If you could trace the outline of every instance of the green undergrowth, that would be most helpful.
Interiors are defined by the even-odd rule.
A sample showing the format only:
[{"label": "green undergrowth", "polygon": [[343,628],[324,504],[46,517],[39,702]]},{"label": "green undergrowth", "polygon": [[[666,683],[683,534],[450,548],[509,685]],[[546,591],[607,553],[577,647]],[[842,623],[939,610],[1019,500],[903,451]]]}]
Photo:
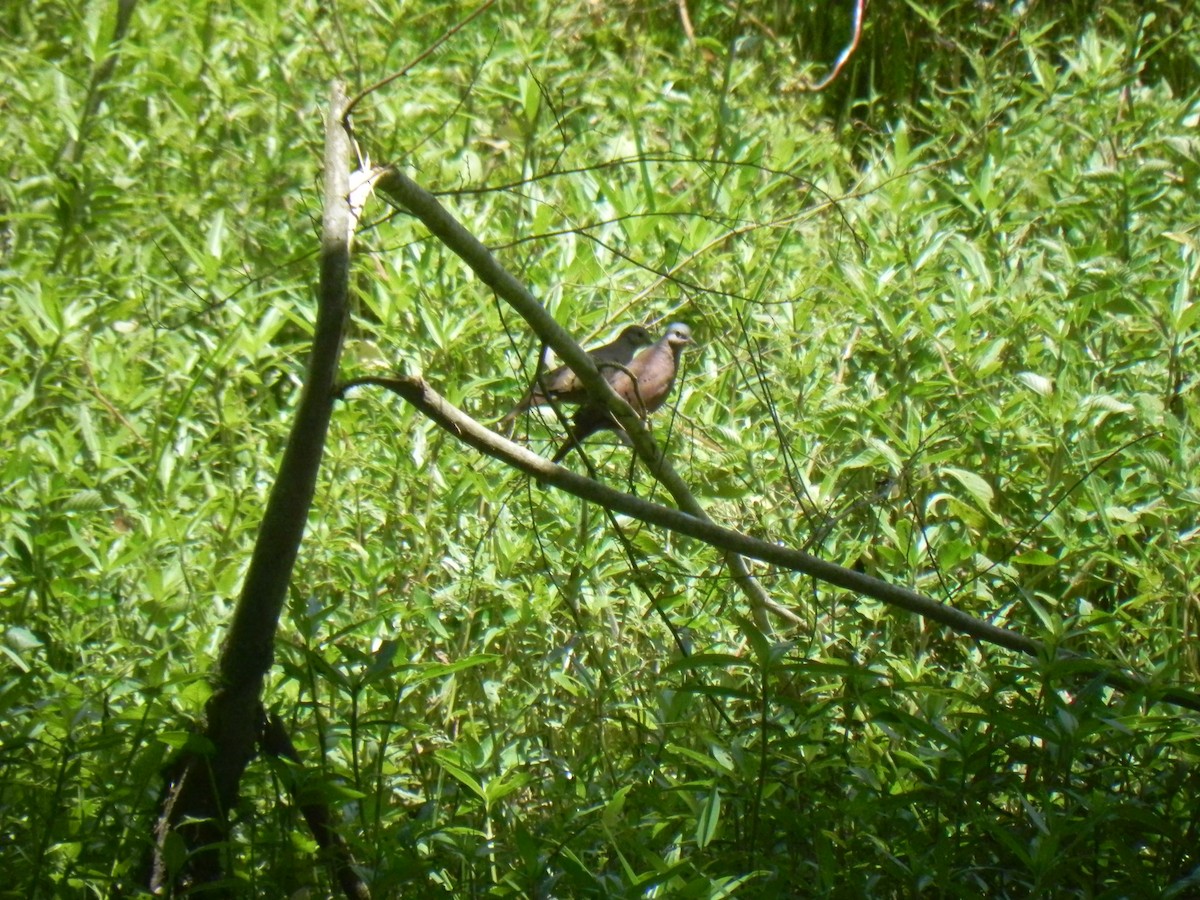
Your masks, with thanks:
[{"label": "green undergrowth", "polygon": [[[764,3],[755,21],[693,8],[696,44],[664,10],[566,4],[493,9],[356,112],[356,135],[372,160],[404,163],[585,343],[600,343],[629,321],[687,321],[697,333],[675,393],[652,427],[716,522],[914,588],[971,614],[1149,679],[1145,693],[1117,693],[1083,662],[1019,657],[792,573],[753,564],[764,589],[803,621],[762,634],[717,551],[540,488],[441,431],[392,396],[360,387],[338,407],[264,702],[284,719],[303,758],[305,795],[326,798],[376,897],[1193,896],[1198,889],[1195,716],[1155,701],[1157,688],[1197,682],[1196,279],[1200,108],[1180,61],[1200,55],[1194,27],[1165,35],[1121,6],[1077,21],[991,17],[955,36],[915,97],[889,98],[886,118],[827,117],[824,97],[799,94],[780,64],[804,55],[773,29],[797,23]],[[0,250],[0,428],[4,443],[0,536],[4,668],[0,677],[0,897],[92,897],[133,891],[151,837],[162,765],[190,740],[300,391],[314,312],[323,102],[335,73],[361,89],[411,60],[462,14],[456,5],[427,4],[403,20],[370,6],[249,10],[171,2],[140,7],[93,117],[81,115],[114,15],[104,4],[46,4],[7,14]],[[495,422],[529,383],[540,349],[528,329],[418,224],[372,200],[357,245],[344,376],[416,372],[479,420]],[[231,885],[248,896],[323,896],[336,891],[274,762],[251,766],[229,846]],[[586,448],[607,483],[668,502],[615,438],[602,434]],[[517,438],[550,455],[564,434],[548,409],[520,420]],[[933,34],[950,34],[932,4],[912,4]]]}]

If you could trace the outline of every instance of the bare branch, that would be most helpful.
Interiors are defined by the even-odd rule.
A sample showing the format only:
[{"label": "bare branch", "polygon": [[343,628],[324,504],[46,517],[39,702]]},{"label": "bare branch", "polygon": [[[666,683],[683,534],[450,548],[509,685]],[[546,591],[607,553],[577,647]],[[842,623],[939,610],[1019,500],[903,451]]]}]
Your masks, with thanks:
[{"label": "bare branch", "polygon": [[343,116],[343,123],[349,130],[349,117],[360,102],[368,95],[386,86],[409,72],[413,68],[433,53],[445,42],[493,5],[496,0],[486,0],[480,6],[458,22],[400,70],[371,85],[363,90],[346,105]]},{"label": "bare branch", "polygon": [[[653,476],[666,488],[680,508],[693,517],[707,521],[707,515],[684,481],[670,465],[642,420],[600,373],[587,353],[514,276],[501,266],[492,254],[431,195],[398,170],[392,167],[377,183],[378,192],[388,195],[419,218],[429,230],[469,265],[479,278],[507,302],[526,320],[543,342],[550,345],[564,362],[573,369],[592,396],[603,399],[617,421],[629,436],[636,453]],[[772,604],[767,594],[752,576],[744,560],[731,553],[726,559],[736,582],[746,595],[757,626],[765,632],[770,632],[770,622],[763,611]]]},{"label": "bare branch", "polygon": [[855,0],[853,15],[853,29],[850,43],[842,50],[829,73],[824,78],[817,82],[805,82],[791,89],[802,92],[819,92],[829,86],[838,76],[857,48],[861,38],[864,13],[866,0]]},{"label": "bare branch", "polygon": [[[155,847],[150,886],[152,891],[178,889],[221,880],[227,814],[237,801],[241,777],[256,751],[263,725],[261,697],[265,677],[272,665],[275,635],[314,493],[333,403],[333,392],[348,305],[351,213],[349,207],[349,139],[341,124],[345,98],[341,84],[333,85],[326,123],[325,187],[318,311],[313,347],[303,391],[276,480],[271,489],[245,580],[215,672],[216,688],[206,705],[205,737],[210,749],[206,754],[187,752],[164,798],[155,829]],[[183,837],[188,859],[178,872],[171,873],[166,863],[167,840],[173,833]]]},{"label": "bare branch", "polygon": [[[337,391],[340,397],[352,387],[370,384],[386,388],[398,394],[455,437],[486,454],[572,494],[634,518],[698,539],[721,551],[752,558],[814,577],[824,582],[916,614],[978,640],[1045,660],[1050,651],[1044,643],[1008,629],[998,627],[922,594],[837,565],[793,548],[760,540],[691,515],[613,489],[554,464],[491,431],[449,403],[419,377],[383,378],[366,376],[347,383]],[[1160,688],[1141,676],[1120,671],[1117,663],[1083,657],[1060,649],[1054,657],[1098,673],[1109,686],[1125,691],[1145,691],[1158,700],[1200,712],[1200,696],[1187,689]]]}]

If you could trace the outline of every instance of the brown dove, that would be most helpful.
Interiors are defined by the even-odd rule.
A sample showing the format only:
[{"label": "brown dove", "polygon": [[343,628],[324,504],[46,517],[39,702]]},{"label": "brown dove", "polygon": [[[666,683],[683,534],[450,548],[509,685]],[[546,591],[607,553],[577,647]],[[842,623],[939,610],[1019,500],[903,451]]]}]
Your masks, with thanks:
[{"label": "brown dove", "polygon": [[[506,432],[519,414],[534,406],[547,405],[552,398],[556,403],[578,404],[587,399],[587,392],[573,370],[564,365],[542,375],[518,403],[498,424],[498,429]],[[638,348],[651,344],[653,340],[648,331],[640,324],[627,327],[610,343],[589,351],[589,356],[609,381],[621,370],[605,363],[625,366],[629,364]]]},{"label": "brown dove", "polygon": [[[682,350],[693,341],[690,327],[682,323],[672,323],[660,340],[642,351],[628,364],[627,371],[618,369],[608,379],[613,389],[643,418],[662,406],[673,386]],[[605,429],[622,430],[604,403],[591,402],[580,407],[573,420],[573,426],[566,442],[558,451],[552,461],[557,463],[572,449],[593,433]]]}]

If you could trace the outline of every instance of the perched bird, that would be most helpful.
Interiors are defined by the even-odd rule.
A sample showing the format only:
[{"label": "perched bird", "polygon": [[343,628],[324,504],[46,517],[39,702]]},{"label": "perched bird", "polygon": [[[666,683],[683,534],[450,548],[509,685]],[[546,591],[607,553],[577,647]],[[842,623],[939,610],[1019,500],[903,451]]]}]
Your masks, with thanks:
[{"label": "perched bird", "polygon": [[[663,406],[674,382],[681,352],[692,340],[691,328],[684,323],[672,323],[660,340],[642,351],[628,364],[627,371],[618,369],[608,379],[614,390],[643,418]],[[558,451],[552,461],[557,463],[575,446],[579,445],[585,438],[603,429],[622,430],[604,403],[593,402],[582,405],[574,417],[573,426],[566,442]]]},{"label": "perched bird", "polygon": [[[589,396],[573,369],[564,365],[542,375],[512,410],[497,423],[499,430],[507,432],[518,415],[534,406],[547,405],[552,398],[556,403],[578,404],[584,402]],[[627,366],[638,349],[654,342],[646,328],[640,325],[627,326],[611,343],[589,351],[589,355],[605,377],[610,380],[622,370],[609,364]]]}]

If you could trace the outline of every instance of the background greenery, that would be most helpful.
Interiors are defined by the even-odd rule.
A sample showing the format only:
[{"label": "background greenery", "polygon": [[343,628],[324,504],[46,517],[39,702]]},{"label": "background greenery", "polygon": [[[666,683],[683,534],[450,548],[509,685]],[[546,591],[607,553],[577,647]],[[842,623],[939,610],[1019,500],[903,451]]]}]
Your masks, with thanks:
[{"label": "background greenery", "polygon": [[[687,320],[698,333],[673,407],[658,413],[654,428],[716,521],[919,589],[999,623],[1182,685],[1197,680],[1196,278],[1200,29],[1187,4],[1085,3],[1020,7],[952,1],[872,5],[859,56],[826,94],[806,94],[846,41],[851,3],[691,3],[692,42],[673,3],[501,3],[359,109],[356,132],[373,160],[403,162],[587,343],[631,321]],[[283,715],[378,896],[1194,896],[1199,889],[1195,717],[1106,688],[1070,665],[1017,658],[792,574],[757,569],[772,595],[804,616],[807,627],[761,636],[712,550],[590,509],[478,457],[389,396],[361,390],[339,407],[266,702]],[[468,11],[457,4],[208,4],[172,0],[138,7],[113,68],[97,80],[117,14],[109,2],[13,4],[3,15],[0,217],[0,382],[3,665],[0,692],[0,896],[103,896],[131,889],[150,838],[161,769],[197,714],[298,394],[313,316],[322,105],[335,75],[360,89],[409,62]],[[537,359],[530,333],[421,228],[375,204],[359,243],[345,376],[416,370],[474,415],[491,422],[519,395]],[[231,858],[249,896],[326,895],[332,883],[269,765],[252,766]],[[588,444],[610,482],[662,499],[613,440]],[[518,433],[547,454],[562,434],[553,421],[531,415]]]}]

